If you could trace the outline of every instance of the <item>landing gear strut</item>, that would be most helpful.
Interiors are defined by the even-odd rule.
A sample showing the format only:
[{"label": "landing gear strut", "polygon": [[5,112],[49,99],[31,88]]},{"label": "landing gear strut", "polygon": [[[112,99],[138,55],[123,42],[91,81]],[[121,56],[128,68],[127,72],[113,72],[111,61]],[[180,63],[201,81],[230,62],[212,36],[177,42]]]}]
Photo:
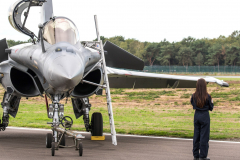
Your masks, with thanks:
[{"label": "landing gear strut", "polygon": [[7,115],[8,116],[3,116],[2,119],[2,123],[0,119],[0,131],[5,131],[6,127],[8,126],[9,120],[9,116]]},{"label": "landing gear strut", "polygon": [[81,101],[81,108],[80,113],[84,114],[83,115],[83,118],[85,126],[87,132],[91,131],[92,136],[103,136],[103,121],[102,114],[98,112],[93,113],[91,118],[91,122],[90,124],[89,112],[91,108],[91,104],[89,103],[89,99],[87,98],[82,98],[80,99]]},{"label": "landing gear strut", "polygon": [[[78,149],[79,151],[79,155],[82,156],[83,148],[82,150],[82,144],[80,145],[79,141],[85,137],[80,134],[73,132],[70,130],[73,124],[73,121],[71,117],[67,116],[64,117],[64,107],[63,105],[59,103],[60,99],[61,96],[55,95],[53,98],[53,104],[50,104],[49,107],[49,112],[48,110],[49,117],[53,119],[53,122],[48,122],[48,124],[52,124],[53,135],[50,133],[47,134],[46,139],[46,148],[51,148],[51,155],[54,156],[55,154],[55,150],[58,150],[61,146],[62,148],[67,147],[75,147],[77,151]],[[74,144],[73,146],[65,146],[65,135],[69,135],[68,136],[73,138]],[[60,123],[62,126],[63,128],[60,127]],[[78,147],[80,147],[81,145],[81,148]],[[81,151],[81,155],[80,153]]]},{"label": "landing gear strut", "polygon": [[82,103],[82,106],[83,118],[85,126],[87,132],[91,131],[91,126],[89,122],[89,112],[91,108],[90,109],[91,105],[89,102],[89,99],[87,98],[83,98],[81,99]]},{"label": "landing gear strut", "polygon": [[0,120],[0,132],[1,130],[4,131],[8,125],[9,121],[9,117],[8,113],[9,115],[8,110],[10,109],[10,105],[9,101],[11,97],[11,94],[10,94],[6,92],[5,91],[2,103],[1,104],[3,109],[2,124]]},{"label": "landing gear strut", "polygon": [[9,123],[9,115],[10,115],[15,118],[18,110],[19,104],[21,97],[19,97],[12,95],[13,90],[8,91],[10,92],[5,92],[3,98],[3,100],[1,104],[3,109],[3,113],[2,120],[0,120],[0,132],[1,130],[3,131],[5,130]]}]

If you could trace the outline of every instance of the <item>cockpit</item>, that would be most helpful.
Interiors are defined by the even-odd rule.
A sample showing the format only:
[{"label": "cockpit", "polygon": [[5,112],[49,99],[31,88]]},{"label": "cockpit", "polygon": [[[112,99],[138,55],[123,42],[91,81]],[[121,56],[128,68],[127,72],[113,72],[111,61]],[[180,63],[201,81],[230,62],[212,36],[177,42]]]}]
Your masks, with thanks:
[{"label": "cockpit", "polygon": [[44,25],[43,32],[43,36],[44,40],[53,45],[59,42],[67,42],[73,45],[77,44],[80,41],[79,36],[78,30],[74,23],[69,19],[65,17],[55,17],[52,19]]}]

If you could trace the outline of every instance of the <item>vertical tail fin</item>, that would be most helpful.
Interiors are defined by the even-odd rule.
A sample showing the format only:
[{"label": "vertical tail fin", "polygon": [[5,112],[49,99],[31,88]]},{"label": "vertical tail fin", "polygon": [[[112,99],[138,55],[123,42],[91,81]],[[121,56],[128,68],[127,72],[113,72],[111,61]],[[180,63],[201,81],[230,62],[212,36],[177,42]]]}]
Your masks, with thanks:
[{"label": "vertical tail fin", "polygon": [[139,70],[143,70],[144,66],[144,62],[140,59],[132,54],[119,47],[112,43],[108,41],[106,41],[104,46],[104,50],[108,52],[107,53],[105,56],[106,61],[106,65],[109,67],[120,68],[128,69]]},{"label": "vertical tail fin", "polygon": [[41,9],[41,23],[43,24],[48,21],[50,20],[50,18],[54,16],[53,11],[53,5],[52,0],[46,0],[48,1],[44,3]]}]

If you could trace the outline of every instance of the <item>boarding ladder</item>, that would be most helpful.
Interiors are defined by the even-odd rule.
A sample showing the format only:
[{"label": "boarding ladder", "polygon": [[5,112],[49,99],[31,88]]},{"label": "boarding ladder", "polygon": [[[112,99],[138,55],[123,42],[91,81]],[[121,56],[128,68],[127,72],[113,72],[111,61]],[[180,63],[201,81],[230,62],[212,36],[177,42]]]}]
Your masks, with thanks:
[{"label": "boarding ladder", "polygon": [[112,142],[113,145],[117,145],[116,133],[115,128],[113,114],[112,104],[109,83],[107,72],[107,70],[105,58],[104,51],[103,47],[102,40],[100,40],[100,36],[99,32],[97,16],[95,15],[94,17],[96,30],[97,38],[98,41],[86,41],[82,42],[85,46],[96,50],[100,52],[101,57],[99,61],[83,76],[83,79],[97,66],[98,66],[100,63],[103,74],[104,80],[103,85],[101,85],[91,82],[84,80],[81,80],[85,83],[91,84],[94,85],[102,87],[100,88],[105,88],[107,103],[109,119],[110,126],[111,130]]}]

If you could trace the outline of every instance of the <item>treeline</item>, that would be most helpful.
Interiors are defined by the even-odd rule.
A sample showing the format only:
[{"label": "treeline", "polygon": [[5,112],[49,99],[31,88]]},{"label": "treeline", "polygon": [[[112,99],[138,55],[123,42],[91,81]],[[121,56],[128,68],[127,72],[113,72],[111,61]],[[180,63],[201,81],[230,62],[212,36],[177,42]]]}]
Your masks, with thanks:
[{"label": "treeline", "polygon": [[[192,37],[183,38],[181,42],[170,42],[165,39],[157,43],[145,42],[141,42],[135,39],[126,39],[122,36],[118,36],[107,38],[101,35],[101,39],[104,44],[107,40],[115,44],[136,56],[143,60],[145,64],[150,66],[155,65],[159,65],[170,66],[174,65],[185,66],[217,66],[221,65],[230,66],[240,66],[240,31],[235,31],[227,37],[223,36],[219,36],[218,38],[210,39],[206,38],[200,39],[196,39]],[[25,41],[18,41],[8,40],[9,47],[19,44],[29,42],[32,40]]]},{"label": "treeline", "polygon": [[25,43],[29,43],[33,41],[30,39],[27,41],[19,41],[11,40],[7,40],[8,46],[9,47],[10,47],[21,44]]},{"label": "treeline", "polygon": [[200,39],[196,39],[192,37],[183,38],[181,42],[170,42],[165,39],[158,43],[145,42],[141,42],[135,39],[126,39],[122,36],[117,36],[109,38],[101,37],[103,43],[108,40],[138,57],[144,60],[145,64],[150,66],[155,65],[159,65],[170,66],[174,65],[185,66],[217,66],[221,65],[234,66],[240,66],[240,31],[235,31],[227,37],[223,36],[219,36],[218,38],[210,39],[206,38]]}]

